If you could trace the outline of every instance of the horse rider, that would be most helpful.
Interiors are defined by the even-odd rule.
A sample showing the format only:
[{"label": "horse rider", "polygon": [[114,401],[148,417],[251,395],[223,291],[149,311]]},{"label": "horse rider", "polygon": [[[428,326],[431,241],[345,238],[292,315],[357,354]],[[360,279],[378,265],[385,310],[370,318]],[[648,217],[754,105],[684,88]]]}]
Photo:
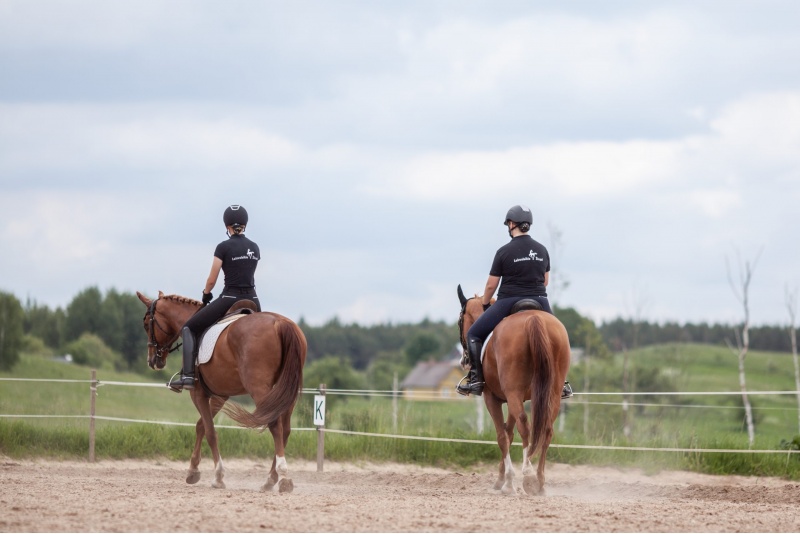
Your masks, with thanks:
[{"label": "horse rider", "polygon": [[[255,289],[254,275],[260,256],[259,246],[244,235],[245,229],[248,222],[248,213],[242,205],[231,205],[224,210],[223,221],[227,231],[228,239],[218,244],[215,250],[210,272],[202,293],[202,302],[204,306],[187,321],[182,328],[181,334],[183,339],[183,367],[179,379],[173,379],[167,385],[176,392],[195,387],[195,365],[199,348],[197,342],[197,337],[218,320],[223,317],[233,304],[241,300],[247,299],[254,302],[258,311],[262,311]],[[213,297],[212,290],[216,284],[221,269],[224,274],[224,288],[219,297],[212,301]]]},{"label": "horse rider", "polygon": [[[552,314],[546,290],[549,281],[550,261],[549,254],[545,246],[533,239],[528,233],[532,224],[532,214],[528,206],[516,205],[508,210],[504,223],[512,240],[496,252],[482,298],[484,312],[468,330],[466,338],[468,355],[471,365],[468,376],[468,384],[458,383],[457,392],[463,395],[481,395],[485,386],[481,358],[481,352],[485,340],[502,319],[509,315],[514,304],[523,299],[533,299],[541,305],[542,310]],[[569,382],[565,382],[562,392],[562,398],[569,398],[573,394]],[[490,301],[499,285],[499,290],[496,302],[492,305]]]}]

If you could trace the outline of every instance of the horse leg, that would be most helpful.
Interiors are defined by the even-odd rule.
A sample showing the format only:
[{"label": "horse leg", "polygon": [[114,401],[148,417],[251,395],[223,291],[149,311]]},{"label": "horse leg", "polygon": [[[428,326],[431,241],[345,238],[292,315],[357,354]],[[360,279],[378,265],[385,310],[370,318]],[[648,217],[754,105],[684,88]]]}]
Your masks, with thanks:
[{"label": "horse leg", "polygon": [[285,450],[290,432],[290,424],[291,410],[279,416],[280,417],[273,425],[268,426],[273,437],[275,448],[275,454],[270,472],[269,478],[262,488],[265,491],[271,491],[277,482],[279,493],[289,493],[293,491],[293,483],[292,479],[288,477],[288,465],[285,458]]},{"label": "horse leg", "polygon": [[538,488],[537,494],[544,495],[545,475],[545,461],[547,452],[554,434],[554,423],[559,414],[560,406],[560,391],[553,393],[553,409],[550,415],[545,433],[545,438],[542,444],[537,472]]},{"label": "horse leg", "polygon": [[[523,451],[522,471],[524,477],[525,473],[526,464],[529,464],[526,453],[528,447],[529,437],[529,429],[528,418],[524,408],[523,398],[516,394],[508,396],[507,400],[508,410],[508,420],[506,426],[508,436],[509,444],[513,443],[514,434],[515,425],[522,439]],[[513,480],[515,475],[509,453],[506,462],[506,481],[502,491],[505,493],[514,493]]]},{"label": "horse leg", "polygon": [[[554,434],[554,424],[555,420],[558,416],[560,407],[560,390],[553,392],[553,408],[549,416],[548,423],[545,429],[545,435],[542,442],[536,474],[536,478],[534,479],[531,465],[531,471],[524,479],[524,488],[527,494],[532,495],[544,495],[546,455]],[[535,451],[526,451],[527,457],[532,458]]]},{"label": "horse leg", "polygon": [[199,469],[199,465],[201,458],[201,446],[205,431],[201,417],[196,424],[196,439],[194,448],[190,460],[190,464],[186,479],[186,483],[191,484],[195,484],[200,480],[201,476]]},{"label": "horse leg", "polygon": [[501,459],[498,471],[498,477],[493,487],[496,491],[504,488],[506,484],[506,478],[509,471],[507,469],[511,439],[509,437],[506,424],[504,422],[504,416],[502,408],[502,401],[489,391],[484,391],[484,402],[495,426],[497,440],[501,453]]},{"label": "horse leg", "polygon": [[537,471],[536,475],[538,486],[529,488],[527,485],[525,487],[526,492],[530,494],[543,495],[545,494],[544,486],[545,484],[545,464],[546,456],[553,434],[553,429],[551,424],[546,431],[545,439],[542,445],[542,449],[540,453]]},{"label": "horse leg", "polygon": [[192,399],[201,416],[201,420],[196,427],[202,426],[206,440],[211,450],[215,468],[215,479],[211,486],[218,489],[226,488],[223,481],[224,473],[224,468],[219,451],[217,436],[213,421],[212,408],[212,403],[215,407],[215,413],[217,413],[226,399],[216,399],[213,403],[201,388],[198,387],[191,390]]},{"label": "horse leg", "polygon": [[[190,460],[190,466],[187,475],[186,482],[189,484],[196,484],[201,478],[201,474],[199,468],[199,464],[201,460],[201,449],[202,441],[205,435],[205,429],[202,417],[196,422],[196,439],[194,448]],[[211,399],[211,418],[215,417],[222,407],[227,399],[219,398],[216,397]]]}]

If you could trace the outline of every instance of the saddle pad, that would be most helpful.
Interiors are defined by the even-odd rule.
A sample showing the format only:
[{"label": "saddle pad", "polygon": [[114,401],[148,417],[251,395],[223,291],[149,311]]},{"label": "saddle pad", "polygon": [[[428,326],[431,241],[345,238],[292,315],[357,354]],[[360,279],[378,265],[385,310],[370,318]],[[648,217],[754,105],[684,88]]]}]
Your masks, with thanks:
[{"label": "saddle pad", "polygon": [[201,340],[198,353],[198,364],[203,364],[209,362],[212,355],[218,338],[224,329],[237,320],[249,314],[236,314],[224,318],[210,327],[204,334]]},{"label": "saddle pad", "polygon": [[485,340],[483,345],[481,349],[481,361],[483,361],[486,350],[488,346],[490,340],[493,334],[493,332],[491,332],[487,337]]}]

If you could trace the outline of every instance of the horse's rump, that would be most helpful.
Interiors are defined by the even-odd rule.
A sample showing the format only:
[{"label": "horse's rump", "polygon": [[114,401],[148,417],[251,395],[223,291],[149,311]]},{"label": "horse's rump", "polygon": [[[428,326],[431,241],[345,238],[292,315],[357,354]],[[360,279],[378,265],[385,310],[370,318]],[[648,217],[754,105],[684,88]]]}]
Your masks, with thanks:
[{"label": "horse's rump", "polygon": [[531,399],[531,437],[532,451],[538,450],[544,441],[548,427],[553,424],[551,420],[560,391],[556,386],[561,373],[565,376],[569,360],[568,340],[565,329],[555,316],[543,311],[524,310],[505,318],[495,330],[493,337],[495,342],[492,348],[496,362],[500,391],[496,392],[497,397],[505,400],[512,391],[518,391],[522,399]]},{"label": "horse's rump", "polygon": [[273,326],[281,345],[281,362],[277,374],[277,380],[268,393],[261,399],[256,399],[257,403],[255,410],[251,413],[236,403],[229,402],[223,409],[226,414],[242,426],[249,428],[259,428],[263,431],[278,420],[281,415],[294,406],[302,386],[302,373],[306,348],[306,340],[298,326],[282,316],[278,316]]}]

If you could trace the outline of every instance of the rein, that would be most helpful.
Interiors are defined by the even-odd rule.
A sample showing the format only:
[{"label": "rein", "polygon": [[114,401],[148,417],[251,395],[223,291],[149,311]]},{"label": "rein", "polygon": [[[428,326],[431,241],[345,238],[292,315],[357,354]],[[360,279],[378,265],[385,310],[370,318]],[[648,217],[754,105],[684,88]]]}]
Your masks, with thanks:
[{"label": "rein", "polygon": [[180,332],[170,339],[169,343],[163,344],[158,343],[155,333],[156,327],[165,334],[170,335],[156,320],[156,304],[159,299],[155,299],[150,304],[143,320],[144,321],[149,316],[150,318],[148,347],[154,347],[157,357],[164,359],[169,354],[179,349],[182,345],[182,342],[173,347],[172,346],[180,337]]},{"label": "rein", "polygon": [[460,340],[464,354],[467,354],[467,348],[464,333],[464,322],[467,305],[469,301],[476,297],[471,297],[466,300],[462,306],[458,321],[459,334]]}]

